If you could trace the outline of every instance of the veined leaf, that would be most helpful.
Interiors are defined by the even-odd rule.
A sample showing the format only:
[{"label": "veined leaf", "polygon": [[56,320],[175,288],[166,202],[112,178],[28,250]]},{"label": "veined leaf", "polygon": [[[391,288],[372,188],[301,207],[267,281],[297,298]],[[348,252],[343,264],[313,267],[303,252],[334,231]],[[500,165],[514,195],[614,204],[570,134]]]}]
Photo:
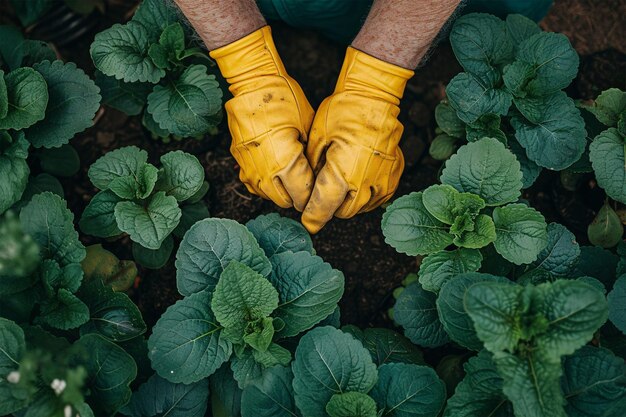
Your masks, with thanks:
[{"label": "veined leaf", "polygon": [[104,190],[95,195],[84,210],[79,223],[80,228],[82,232],[93,236],[105,238],[117,236],[123,233],[118,227],[115,217],[115,206],[122,200],[110,190]]},{"label": "veined leaf", "polygon": [[462,248],[452,251],[445,251],[436,252],[425,257],[422,262],[418,271],[419,281],[424,289],[430,291],[437,293],[445,283],[458,274],[477,271],[480,267],[482,260],[482,256],[478,250]]},{"label": "veined leaf", "polygon": [[533,264],[534,267],[542,269],[548,272],[554,276],[564,277],[568,276],[578,261],[580,253],[580,248],[573,233],[563,226],[557,223],[550,223],[547,228],[547,246],[539,253],[538,258]]},{"label": "veined leaf", "polygon": [[293,376],[290,367],[275,366],[266,370],[260,379],[254,381],[246,387],[243,391],[241,399],[241,413],[242,417],[293,417],[298,415],[295,404],[292,384]]},{"label": "veined leaf", "polygon": [[193,196],[202,186],[204,179],[204,169],[196,157],[190,154],[180,151],[172,151],[162,156],[160,159],[162,167],[159,171],[159,176],[156,189],[164,192],[168,195],[174,196],[178,202],[187,200]]},{"label": "veined leaf", "polygon": [[148,156],[147,152],[134,146],[128,146],[108,152],[93,163],[89,168],[88,175],[92,183],[98,188],[102,190],[106,190],[114,180],[129,176],[135,176],[141,167],[147,163]]},{"label": "veined leaf", "polygon": [[358,392],[347,392],[335,394],[331,397],[325,408],[330,417],[377,417],[376,403],[371,397],[366,394]]},{"label": "veined leaf", "polygon": [[494,246],[498,253],[509,261],[518,265],[532,262],[536,260],[539,254],[547,246],[547,226],[543,217],[539,212],[523,204],[518,203],[494,208],[493,217],[497,235]]},{"label": "veined leaf", "polygon": [[620,116],[626,109],[626,92],[616,88],[610,88],[610,89],[603,91],[595,100],[591,106],[584,106],[584,108],[594,114],[600,122],[609,127],[617,127]]},{"label": "veined leaf", "polygon": [[446,94],[451,106],[455,109],[459,118],[466,123],[472,123],[479,119],[481,116],[489,114],[506,115],[511,105],[513,96],[508,91],[495,87],[493,83],[482,80],[476,75],[469,73],[462,72],[454,77],[449,83],[446,88]]},{"label": "veined leaf", "polygon": [[286,217],[282,217],[277,213],[271,213],[266,215],[261,215],[247,222],[246,226],[254,236],[265,253],[267,257],[271,257],[276,254],[288,251],[296,252],[305,251],[314,255],[315,251],[310,236],[301,223]]},{"label": "veined leaf", "polygon": [[598,135],[590,145],[589,149],[590,153],[590,158],[598,184],[604,189],[609,197],[626,204],[626,138],[619,134],[618,130],[614,128],[609,128]]},{"label": "veined leaf", "polygon": [[25,67],[14,70],[4,76],[4,81],[6,85],[8,104],[7,112],[5,117],[0,119],[0,130],[6,130],[11,129],[18,130],[26,128],[31,126],[37,122],[44,119],[49,97],[47,84],[43,76],[32,68]]},{"label": "veined leaf", "polygon": [[342,327],[342,331],[349,333],[362,343],[362,344],[370,353],[375,364],[380,367],[382,365],[388,363],[401,363],[423,365],[424,361],[422,353],[417,347],[406,338],[400,334],[390,329],[382,328],[367,328],[362,331],[358,327],[351,325]]},{"label": "veined leaf", "polygon": [[0,213],[3,213],[21,198],[27,185],[30,171],[27,162],[29,144],[24,138],[23,132],[17,132],[13,137],[7,132],[0,131],[0,177],[4,179],[0,183]]}]

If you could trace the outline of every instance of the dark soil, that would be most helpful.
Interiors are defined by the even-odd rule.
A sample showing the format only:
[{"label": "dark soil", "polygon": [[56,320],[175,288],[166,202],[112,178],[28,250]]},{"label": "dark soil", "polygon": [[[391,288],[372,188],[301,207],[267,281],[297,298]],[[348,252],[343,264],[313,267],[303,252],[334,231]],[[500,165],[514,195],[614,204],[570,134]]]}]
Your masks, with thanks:
[{"label": "dark soil", "polygon": [[[138,117],[128,117],[110,108],[102,108],[95,125],[72,141],[81,156],[82,167],[79,173],[63,182],[70,207],[78,219],[89,199],[97,192],[86,176],[89,165],[109,150],[128,145],[137,145],[147,150],[154,161],[169,150],[180,149],[195,154],[204,165],[211,188],[207,201],[212,215],[244,222],[263,213],[279,211],[282,215],[298,219],[298,213],[292,210],[280,210],[271,203],[250,194],[238,179],[238,166],[228,152],[229,135],[225,122],[221,125],[217,136],[198,141],[192,139],[165,144],[152,140],[142,127]],[[380,226],[382,208],[349,220],[334,220],[313,238],[317,253],[334,267],[343,271],[346,277],[346,291],[341,303],[342,323],[363,326],[391,326],[385,312],[391,304],[391,292],[408,273],[417,270],[417,259],[399,254],[384,242]],[[547,29],[566,33],[582,55],[580,74],[567,92],[575,98],[590,99],[609,86],[626,88],[626,57],[624,47],[623,21],[625,1],[559,0],[542,25]],[[422,189],[436,181],[440,163],[429,158],[427,149],[434,136],[434,108],[443,96],[445,84],[460,70],[448,45],[442,42],[410,82],[401,105],[401,120],[406,127],[402,145],[407,163],[396,197]],[[332,91],[343,59],[344,46],[334,44],[316,33],[298,30],[276,23],[273,27],[276,42],[290,74],[299,81],[314,108]],[[552,221],[559,221],[573,229],[582,243],[586,240],[585,229],[605,197],[588,178],[581,177],[576,192],[564,190],[557,174],[544,173],[536,184],[524,195]],[[165,309],[180,297],[176,290],[173,260],[159,271],[141,270],[141,284],[131,293],[143,311],[147,324],[152,325]],[[106,13],[86,35],[59,49],[63,57],[76,62],[90,74],[94,72],[87,50],[95,33],[115,22],[125,20],[133,3],[116,0]],[[104,244],[122,259],[131,258],[129,239]],[[0,23],[10,21],[10,16],[0,2]],[[97,243],[97,239],[84,237],[84,244]]]}]

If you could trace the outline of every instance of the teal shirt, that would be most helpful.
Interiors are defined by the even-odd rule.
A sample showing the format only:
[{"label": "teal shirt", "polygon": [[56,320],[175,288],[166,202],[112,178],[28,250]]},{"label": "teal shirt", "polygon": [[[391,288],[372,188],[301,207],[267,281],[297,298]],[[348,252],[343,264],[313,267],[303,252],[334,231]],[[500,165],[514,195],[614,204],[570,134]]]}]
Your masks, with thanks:
[{"label": "teal shirt", "polygon": [[[256,0],[262,12],[268,19],[281,20],[292,26],[319,30],[327,36],[339,42],[348,44],[355,37],[366,18],[373,0]],[[494,14],[502,17],[512,13],[522,14],[536,21],[544,17],[552,4],[552,0],[468,0],[462,11],[464,13],[481,11]]]}]

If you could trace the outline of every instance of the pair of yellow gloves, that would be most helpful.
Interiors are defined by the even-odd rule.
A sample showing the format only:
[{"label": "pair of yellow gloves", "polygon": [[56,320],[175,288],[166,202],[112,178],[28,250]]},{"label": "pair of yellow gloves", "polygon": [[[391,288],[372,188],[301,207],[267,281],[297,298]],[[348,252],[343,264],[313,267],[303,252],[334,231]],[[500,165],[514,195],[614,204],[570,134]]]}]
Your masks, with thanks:
[{"label": "pair of yellow gloves", "polygon": [[397,187],[404,165],[404,159],[398,144],[404,127],[397,119],[399,111],[398,105],[408,79],[413,75],[412,71],[385,62],[349,47],[334,93],[324,100],[315,114],[298,83],[288,75],[274,45],[268,25],[241,39],[211,52],[234,97],[225,106],[232,138],[231,151],[240,166],[240,178],[250,192],[273,201],[282,208],[293,207],[302,212],[302,223],[310,233],[317,233],[332,217],[349,218],[359,213],[369,211],[390,199]]}]

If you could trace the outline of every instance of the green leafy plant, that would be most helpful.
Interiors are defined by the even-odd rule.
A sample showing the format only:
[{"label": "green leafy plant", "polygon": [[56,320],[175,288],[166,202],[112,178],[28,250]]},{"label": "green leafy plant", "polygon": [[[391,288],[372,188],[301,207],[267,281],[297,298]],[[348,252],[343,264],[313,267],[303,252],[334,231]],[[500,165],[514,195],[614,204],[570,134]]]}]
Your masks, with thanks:
[{"label": "green leafy plant", "polygon": [[176,261],[178,290],[185,297],[169,308],[158,321],[148,342],[153,367],[161,377],[175,383],[191,383],[203,380],[215,373],[222,364],[229,362],[240,389],[260,376],[264,369],[277,365],[288,365],[291,359],[291,352],[280,344],[309,329],[333,314],[343,293],[344,276],[315,255],[309,235],[298,222],[275,215],[268,215],[252,220],[245,226],[228,219],[203,219],[189,229],[179,247]]},{"label": "green leafy plant", "polygon": [[[447,161],[441,176],[442,185],[434,185],[421,192],[415,192],[399,198],[388,207],[383,215],[382,226],[385,241],[399,251],[411,255],[427,255],[424,260],[425,270],[420,279],[425,289],[437,291],[446,275],[438,273],[443,268],[448,274],[475,270],[479,267],[482,256],[478,250],[492,244],[496,252],[507,260],[518,265],[533,262],[547,243],[546,222],[539,212],[524,204],[516,202],[521,195],[522,175],[516,157],[495,138],[483,138],[461,147],[455,155]],[[459,248],[451,251],[445,249],[453,244]]]},{"label": "green leafy plant", "polygon": [[209,215],[205,205],[202,200],[208,189],[208,185],[204,181],[204,170],[195,156],[179,151],[173,151],[162,156],[160,169],[149,163],[147,152],[131,145],[109,152],[95,162],[90,168],[88,174],[93,184],[102,191],[95,195],[83,212],[80,222],[80,228],[84,233],[103,238],[115,237],[127,233],[133,242],[133,253],[137,262],[149,268],[161,268],[170,257],[174,244],[172,234],[182,236],[189,226],[196,221]]},{"label": "green leafy plant", "polygon": [[65,415],[69,414],[113,416],[129,399],[131,394],[129,385],[136,377],[137,367],[134,359],[124,349],[142,342],[146,326],[137,308],[125,294],[114,291],[99,279],[84,280],[81,265],[86,253],[73,226],[73,216],[60,196],[45,191],[33,197],[22,209],[18,218],[9,211],[0,221],[0,230],[8,233],[2,239],[0,265],[0,396],[0,413],[4,415],[22,410],[28,415]]},{"label": "green leafy plant", "polygon": [[214,64],[192,39],[187,28],[182,24],[178,11],[174,6],[159,0],[144,0],[131,20],[124,25],[118,24],[96,35],[89,52],[98,71],[96,81],[101,88],[104,103],[131,115],[143,114],[143,123],[156,137],[167,138],[171,135],[177,138],[202,136],[207,133],[214,132],[222,117],[222,92],[214,75],[208,73],[207,65]]},{"label": "green leafy plant", "polygon": [[[31,145],[37,149],[36,155],[40,158],[43,171],[64,176],[73,175],[79,169],[77,155],[68,143],[74,136],[92,125],[92,120],[100,105],[99,89],[89,77],[73,63],[65,63],[57,59],[53,50],[46,43],[24,39],[19,30],[10,26],[0,26],[0,177],[4,178],[0,185],[0,213],[4,212],[21,198],[28,186],[30,170],[27,161]],[[65,163],[60,166],[51,162],[55,158]]]},{"label": "green leafy plant", "polygon": [[[545,416],[619,415],[626,398],[626,370],[622,360],[615,357],[610,351],[583,345],[594,339],[595,344],[611,346],[623,343],[624,335],[616,335],[611,325],[605,323],[607,316],[618,329],[626,329],[623,311],[624,289],[623,278],[615,279],[626,270],[618,257],[609,251],[598,247],[580,247],[572,233],[560,224],[552,223],[547,226],[547,243],[531,264],[517,266],[503,258],[493,249],[483,248],[476,259],[459,251],[454,258],[441,260],[424,258],[416,278],[407,279],[403,290],[395,292],[397,299],[393,309],[393,320],[404,328],[405,335],[416,344],[427,347],[438,347],[450,342],[479,354],[465,365],[465,378],[458,384],[443,413],[447,417],[476,417],[488,415]],[[614,376],[611,380],[602,379],[596,366],[605,369]],[[613,286],[607,297],[603,294]]]},{"label": "green leafy plant", "polygon": [[542,169],[561,170],[571,166],[579,160],[586,148],[585,124],[574,102],[561,90],[568,86],[577,74],[579,61],[578,55],[565,35],[544,32],[532,21],[520,15],[509,15],[504,22],[493,15],[474,13],[460,17],[454,24],[450,34],[450,41],[454,54],[464,70],[450,81],[446,89],[447,99],[437,106],[435,114],[440,133],[431,145],[430,152],[435,159],[446,159],[453,154],[458,140],[465,139],[471,142],[486,136],[497,138],[512,150],[522,167],[524,188],[530,187]]},{"label": "green leafy plant", "polygon": [[[324,417],[362,416],[366,417],[387,416],[408,416],[413,415],[436,417],[444,405],[446,394],[444,385],[431,368],[415,364],[411,355],[385,356],[383,361],[376,363],[372,353],[350,334],[332,327],[325,326],[313,329],[304,335],[299,342],[291,368],[279,366],[268,369],[262,376],[245,387],[241,395],[241,413],[243,417],[262,416],[291,416]],[[376,336],[376,340],[383,340]]]}]

